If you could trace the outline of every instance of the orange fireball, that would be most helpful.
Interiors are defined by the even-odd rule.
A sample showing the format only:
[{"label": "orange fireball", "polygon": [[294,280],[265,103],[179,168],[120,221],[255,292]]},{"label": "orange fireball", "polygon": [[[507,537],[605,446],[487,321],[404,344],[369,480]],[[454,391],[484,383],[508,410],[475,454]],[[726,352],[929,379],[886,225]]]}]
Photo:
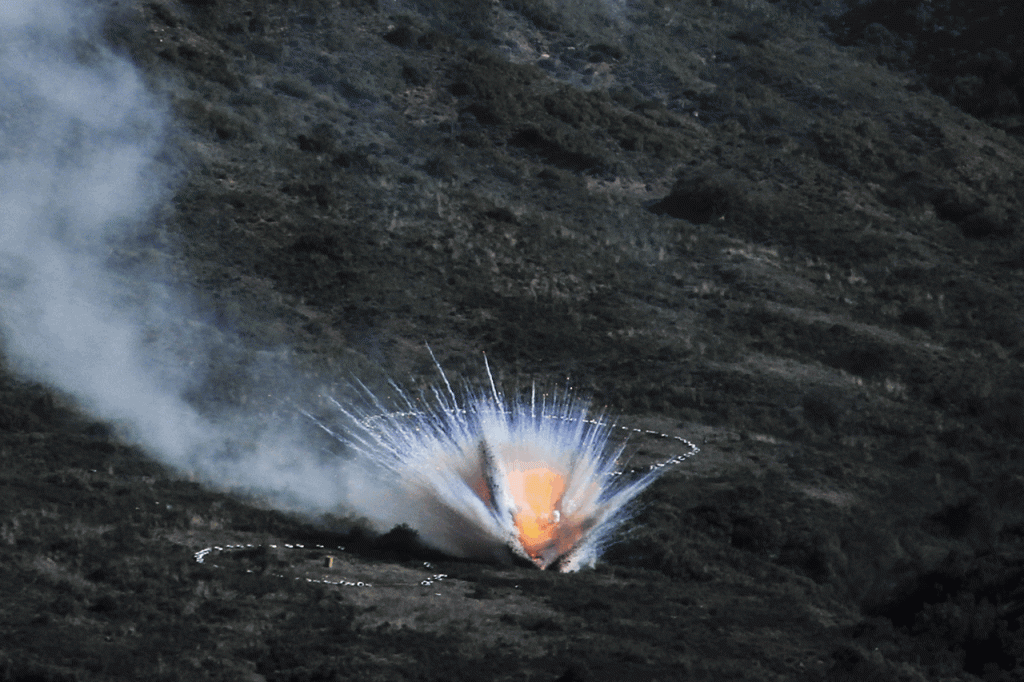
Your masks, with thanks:
[{"label": "orange fireball", "polygon": [[550,468],[538,467],[522,470],[514,468],[508,473],[509,492],[517,507],[513,517],[521,545],[528,555],[536,561],[542,561],[553,548],[557,557],[572,546],[560,547],[561,501],[566,489],[565,477]]}]

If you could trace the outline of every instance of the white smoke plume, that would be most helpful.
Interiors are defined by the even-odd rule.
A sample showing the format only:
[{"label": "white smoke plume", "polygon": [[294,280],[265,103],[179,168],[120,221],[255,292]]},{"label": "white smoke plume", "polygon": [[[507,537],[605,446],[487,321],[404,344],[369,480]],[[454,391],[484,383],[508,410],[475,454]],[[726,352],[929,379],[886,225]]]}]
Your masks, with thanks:
[{"label": "white smoke plume", "polygon": [[7,0],[0,4],[0,347],[7,365],[21,374],[55,387],[97,418],[114,423],[159,460],[216,484],[260,491],[284,507],[314,512],[335,509],[343,494],[337,464],[321,463],[282,434],[254,433],[249,419],[213,419],[200,413],[184,397],[203,378],[192,369],[203,366],[202,340],[183,333],[191,305],[171,287],[159,284],[157,273],[130,274],[109,265],[120,246],[147,229],[159,202],[168,200],[167,173],[152,160],[164,141],[165,113],[159,101],[148,93],[132,64],[110,52],[97,38],[100,19],[85,8],[58,0]]}]

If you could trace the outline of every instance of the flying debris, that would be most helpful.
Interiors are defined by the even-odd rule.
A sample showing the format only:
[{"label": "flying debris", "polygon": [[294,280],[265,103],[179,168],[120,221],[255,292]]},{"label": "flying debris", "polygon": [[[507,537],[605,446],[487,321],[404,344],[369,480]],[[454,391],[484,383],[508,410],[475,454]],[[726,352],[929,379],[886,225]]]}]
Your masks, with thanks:
[{"label": "flying debris", "polygon": [[595,563],[615,527],[628,517],[630,502],[663,473],[667,465],[683,461],[700,451],[692,442],[675,438],[689,449],[681,455],[642,470],[623,471],[620,460],[625,444],[615,445],[609,440],[616,427],[568,391],[537,395],[536,387],[527,397],[508,399],[497,388],[485,357],[490,391],[465,391],[460,400],[438,363],[444,384],[414,398],[394,384],[400,407],[392,410],[361,383],[365,407],[357,408],[327,397],[337,414],[330,420],[301,412],[349,451],[354,460],[367,467],[370,479],[396,495],[380,498],[379,504],[401,504],[408,517],[402,520],[417,531],[422,542],[452,556],[498,562],[526,562],[540,568],[571,572]]}]

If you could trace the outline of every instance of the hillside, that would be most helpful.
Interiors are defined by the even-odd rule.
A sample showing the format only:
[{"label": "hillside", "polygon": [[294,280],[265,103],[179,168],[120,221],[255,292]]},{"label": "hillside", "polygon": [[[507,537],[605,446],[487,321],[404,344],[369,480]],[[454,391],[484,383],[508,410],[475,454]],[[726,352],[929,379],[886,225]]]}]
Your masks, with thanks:
[{"label": "hillside", "polygon": [[[147,409],[117,371],[81,372],[34,353],[15,327],[37,300],[23,297],[40,274],[0,241],[4,360],[0,383],[0,581],[0,680],[401,680],[1016,680],[1024,673],[1024,228],[1019,49],[1010,32],[988,57],[974,59],[971,27],[1018,22],[1011,3],[976,3],[959,15],[957,3],[916,3],[952,15],[889,16],[869,2],[844,15],[840,3],[739,1],[409,0],[94,0],[102,20],[53,41],[63,60],[106,74],[118,58],[133,65],[145,93],[131,109],[133,126],[103,140],[139,139],[144,198],[89,244],[142,342],[139,366],[160,365],[174,396]],[[160,436],[145,431],[172,408],[256,431],[271,423],[329,449],[298,410],[328,411],[320,396],[344,394],[353,379],[385,391],[388,379],[415,390],[439,382],[431,351],[453,384],[484,385],[486,359],[505,391],[571,386],[625,426],[634,463],[646,465],[678,454],[678,437],[696,441],[703,452],[662,476],[595,569],[567,575],[454,560],[421,547],[401,523],[401,501],[353,498],[337,506],[305,469],[284,481],[293,451],[236,450],[200,461],[169,444],[189,430],[175,422]],[[5,170],[43,134],[60,164],[91,157],[89,133],[48,136],[47,119],[8,89],[1,124]],[[978,69],[974,80],[942,76],[947,63]],[[74,231],[55,218],[35,245]],[[26,35],[47,45],[47,27]]]}]

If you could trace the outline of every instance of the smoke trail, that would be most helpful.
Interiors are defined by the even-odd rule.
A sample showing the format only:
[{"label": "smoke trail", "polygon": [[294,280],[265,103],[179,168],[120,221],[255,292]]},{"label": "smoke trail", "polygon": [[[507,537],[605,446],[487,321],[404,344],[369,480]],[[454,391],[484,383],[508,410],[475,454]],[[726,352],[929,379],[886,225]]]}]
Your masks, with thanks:
[{"label": "smoke trail", "polygon": [[155,209],[170,200],[169,171],[153,161],[164,143],[166,112],[145,87],[132,65],[107,50],[97,38],[100,18],[64,0],[18,0],[0,3],[0,349],[10,369],[56,388],[97,418],[117,425],[124,436],[141,444],[150,456],[217,486],[260,493],[277,507],[314,514],[355,511],[372,520],[380,531],[405,521],[419,527],[436,522],[414,512],[403,489],[338,456],[323,456],[285,423],[264,424],[260,415],[221,407],[213,415],[207,400],[201,412],[186,396],[203,390],[206,341],[187,324],[196,311],[179,289],[164,283],[165,273],[122,267],[112,255],[133,251],[151,230]]},{"label": "smoke trail", "polygon": [[85,411],[118,425],[160,460],[219,484],[258,489],[271,495],[281,507],[321,511],[335,508],[342,492],[336,465],[319,463],[283,433],[255,433],[249,419],[214,419],[201,413],[183,397],[202,380],[202,340],[183,322],[192,311],[186,299],[152,273],[133,273],[110,263],[131,239],[144,237],[156,205],[168,199],[167,172],[152,160],[164,141],[165,113],[128,62],[114,55],[97,40],[98,18],[84,9],[56,0],[10,0],[0,4],[0,347],[10,368],[74,397]]},{"label": "smoke trail", "polygon": [[[0,99],[5,115],[0,132],[4,158],[0,167],[0,195],[3,208],[0,236],[4,304],[2,311],[6,351],[21,371],[74,394],[101,418],[130,420],[143,435],[181,457],[200,426],[194,415],[172,408],[172,390],[151,391],[154,378],[141,357],[135,309],[103,264],[104,252],[121,233],[138,225],[157,198],[146,178],[162,127],[161,113],[149,99],[131,66],[101,51],[73,26],[89,25],[54,2],[23,2],[4,6],[2,33]],[[171,424],[159,414],[168,415],[179,423]]]}]

